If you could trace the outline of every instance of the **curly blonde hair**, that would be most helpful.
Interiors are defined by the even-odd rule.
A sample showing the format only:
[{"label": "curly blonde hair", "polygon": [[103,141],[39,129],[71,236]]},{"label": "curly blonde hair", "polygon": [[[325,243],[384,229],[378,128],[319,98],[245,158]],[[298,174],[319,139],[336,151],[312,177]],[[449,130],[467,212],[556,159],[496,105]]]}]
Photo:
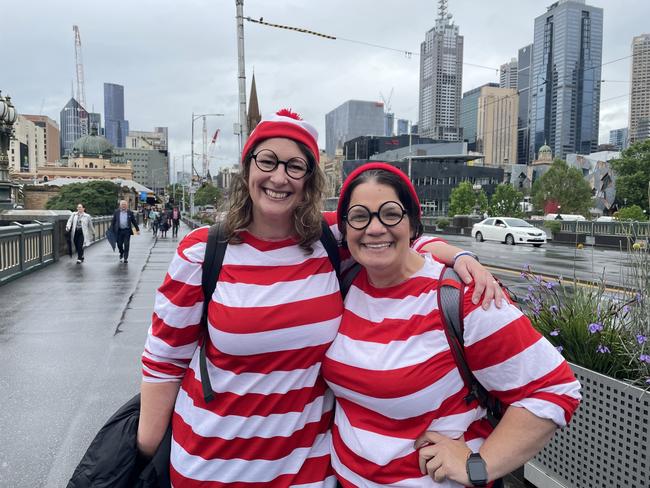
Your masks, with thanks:
[{"label": "curly blonde hair", "polygon": [[[297,141],[294,141],[306,157],[311,171],[305,178],[302,200],[293,211],[293,231],[299,242],[299,246],[309,253],[313,251],[312,244],[321,238],[321,209],[322,195],[325,184],[325,178],[312,153],[307,146]],[[238,244],[242,242],[239,233],[250,225],[253,219],[253,204],[250,194],[248,183],[252,158],[255,148],[253,148],[245,156],[243,160],[242,171],[233,177],[230,193],[229,204],[225,221],[225,235],[228,242],[232,244]]]}]

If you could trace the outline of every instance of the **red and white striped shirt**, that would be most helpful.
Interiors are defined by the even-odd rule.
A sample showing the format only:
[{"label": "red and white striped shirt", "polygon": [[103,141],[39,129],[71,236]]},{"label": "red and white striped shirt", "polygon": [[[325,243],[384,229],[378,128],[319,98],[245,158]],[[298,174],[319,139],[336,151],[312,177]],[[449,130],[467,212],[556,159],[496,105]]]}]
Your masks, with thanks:
[{"label": "red and white striped shirt", "polygon": [[315,242],[313,254],[307,255],[292,238],[278,242],[263,241],[244,231],[242,244],[228,245],[216,288],[208,310],[209,338],[207,346],[208,370],[216,398],[210,403],[204,403],[201,386],[197,344],[202,334],[200,322],[203,303],[201,279],[208,227],[191,232],[180,244],[163,283],[157,292],[153,318],[142,359],[144,381],[182,381],[172,419],[171,480],[176,487],[286,487],[290,486],[331,487],[336,485],[330,462],[330,437],[334,400],[320,373],[324,353],[336,335],[343,307],[336,275],[321,242]]},{"label": "red and white striped shirt", "polygon": [[[437,284],[443,265],[426,255],[424,267],[402,284],[387,288],[376,288],[370,284],[364,269],[357,276],[347,296],[339,333],[327,352],[323,365],[323,375],[338,399],[332,436],[332,464],[343,486],[381,487],[386,486],[413,487],[434,486],[457,487],[455,482],[438,483],[420,473],[414,441],[423,431],[434,431],[452,438],[463,436],[470,448],[476,452],[492,429],[485,418],[485,411],[475,403],[467,405],[464,399],[468,393],[450,351],[437,305]],[[464,338],[467,363],[479,381],[503,403],[526,408],[538,417],[551,419],[561,427],[567,423],[579,403],[579,385],[566,362],[550,343],[534,330],[527,318],[511,303],[498,310],[493,304],[487,312],[471,302],[473,287],[467,287],[464,297]]]}]

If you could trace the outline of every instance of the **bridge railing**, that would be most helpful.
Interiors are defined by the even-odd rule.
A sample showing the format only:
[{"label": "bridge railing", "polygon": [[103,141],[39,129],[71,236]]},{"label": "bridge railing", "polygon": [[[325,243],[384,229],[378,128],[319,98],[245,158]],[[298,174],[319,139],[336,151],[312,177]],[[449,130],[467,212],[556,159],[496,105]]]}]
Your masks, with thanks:
[{"label": "bridge railing", "polygon": [[54,250],[54,224],[35,221],[34,223],[26,224],[15,223],[10,226],[0,227],[0,284],[54,262],[56,257]]}]

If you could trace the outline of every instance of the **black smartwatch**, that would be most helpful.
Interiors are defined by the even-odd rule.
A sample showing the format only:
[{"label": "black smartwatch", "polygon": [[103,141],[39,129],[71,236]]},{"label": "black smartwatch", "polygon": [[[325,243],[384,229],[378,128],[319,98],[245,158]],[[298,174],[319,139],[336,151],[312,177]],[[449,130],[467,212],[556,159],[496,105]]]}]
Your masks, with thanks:
[{"label": "black smartwatch", "polygon": [[485,462],[482,458],[479,453],[472,453],[467,460],[466,465],[467,472],[469,479],[473,486],[481,487],[486,486],[488,479],[487,471]]}]

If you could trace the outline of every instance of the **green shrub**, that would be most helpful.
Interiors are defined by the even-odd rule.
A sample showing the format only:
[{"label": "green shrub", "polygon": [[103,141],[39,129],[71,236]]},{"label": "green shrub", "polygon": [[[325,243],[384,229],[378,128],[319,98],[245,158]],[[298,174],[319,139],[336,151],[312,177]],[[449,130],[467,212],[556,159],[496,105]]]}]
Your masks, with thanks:
[{"label": "green shrub", "polygon": [[548,228],[552,233],[559,233],[561,230],[561,223],[557,221],[553,220],[545,222],[544,226]]},{"label": "green shrub", "polygon": [[444,218],[439,218],[436,222],[436,226],[441,230],[445,230],[450,225],[450,221],[448,219]]}]

